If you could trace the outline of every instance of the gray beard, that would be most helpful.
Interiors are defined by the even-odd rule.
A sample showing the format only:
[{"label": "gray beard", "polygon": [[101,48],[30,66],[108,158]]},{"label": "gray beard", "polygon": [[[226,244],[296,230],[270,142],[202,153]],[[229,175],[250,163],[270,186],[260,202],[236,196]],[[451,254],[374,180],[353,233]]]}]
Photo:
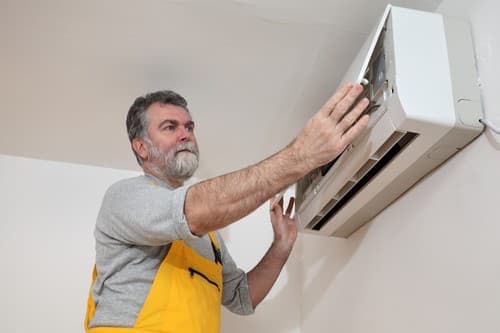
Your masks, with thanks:
[{"label": "gray beard", "polygon": [[[199,161],[199,151],[196,144],[189,142],[183,142],[166,153],[161,151],[150,142],[148,144],[151,156],[150,155],[151,161],[149,167],[156,173],[170,179],[183,182],[188,179],[194,174],[198,167]],[[187,150],[190,152],[179,152],[182,150]]]}]

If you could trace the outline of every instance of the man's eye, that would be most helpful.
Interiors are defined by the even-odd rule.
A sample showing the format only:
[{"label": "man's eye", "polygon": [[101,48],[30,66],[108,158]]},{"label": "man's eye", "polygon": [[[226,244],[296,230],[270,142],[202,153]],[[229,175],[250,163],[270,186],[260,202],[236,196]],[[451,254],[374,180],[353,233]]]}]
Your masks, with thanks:
[{"label": "man's eye", "polygon": [[187,131],[192,132],[194,131],[194,126],[188,126],[186,127]]},{"label": "man's eye", "polygon": [[175,130],[175,126],[173,125],[167,125],[169,126],[165,126],[164,129],[168,131],[173,131]]}]

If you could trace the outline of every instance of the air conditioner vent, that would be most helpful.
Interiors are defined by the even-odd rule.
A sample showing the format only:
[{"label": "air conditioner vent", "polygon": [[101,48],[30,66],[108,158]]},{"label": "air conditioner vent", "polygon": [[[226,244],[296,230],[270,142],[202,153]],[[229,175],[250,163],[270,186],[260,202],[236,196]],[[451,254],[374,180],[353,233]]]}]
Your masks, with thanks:
[{"label": "air conditioner vent", "polygon": [[353,176],[337,193],[323,208],[319,214],[305,227],[308,229],[319,230],[360,190],[392,160],[409,145],[418,134],[411,132],[405,132],[395,131]]}]

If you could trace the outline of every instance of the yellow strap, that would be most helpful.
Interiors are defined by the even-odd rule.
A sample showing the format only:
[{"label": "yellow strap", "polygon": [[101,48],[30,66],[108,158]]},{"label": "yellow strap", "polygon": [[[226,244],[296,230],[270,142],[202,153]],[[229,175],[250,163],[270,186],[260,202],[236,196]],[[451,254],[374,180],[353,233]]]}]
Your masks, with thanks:
[{"label": "yellow strap", "polygon": [[88,330],[88,325],[90,321],[93,317],[95,312],[95,304],[93,300],[92,294],[92,290],[97,276],[96,265],[94,264],[92,275],[92,280],[89,292],[87,304],[87,309],[84,324],[85,330]]},{"label": "yellow strap", "polygon": [[214,260],[216,264],[218,264],[223,265],[221,251],[218,243],[214,233],[212,232],[211,231],[208,235],[211,240],[211,244],[213,249],[214,255]]},{"label": "yellow strap", "polygon": [[208,234],[210,238],[214,245],[215,245],[216,249],[220,249],[219,243],[218,242],[216,238],[214,233],[213,232],[209,232]]}]

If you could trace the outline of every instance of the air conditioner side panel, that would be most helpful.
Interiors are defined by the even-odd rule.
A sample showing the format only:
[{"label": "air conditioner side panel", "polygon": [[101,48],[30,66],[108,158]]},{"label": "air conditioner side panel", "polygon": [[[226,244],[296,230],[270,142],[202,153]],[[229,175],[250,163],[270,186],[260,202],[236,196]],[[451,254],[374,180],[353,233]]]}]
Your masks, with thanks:
[{"label": "air conditioner side panel", "polygon": [[[395,88],[403,109],[407,115],[401,115],[402,122],[409,117],[423,123],[438,124],[444,127],[452,128],[456,123],[456,119],[453,101],[452,87],[446,38],[442,15],[397,7],[392,7],[388,28],[388,42],[392,43],[388,49],[393,51],[395,72],[394,74]],[[393,117],[396,124],[399,122],[397,118]]]},{"label": "air conditioner side panel", "polygon": [[478,78],[476,72],[476,64],[474,54],[472,36],[470,28],[470,24],[466,21],[455,18],[443,17],[446,36],[453,89],[453,95],[458,121],[457,126],[473,128],[479,131],[483,131],[483,125],[478,121],[482,116],[481,102]]}]

